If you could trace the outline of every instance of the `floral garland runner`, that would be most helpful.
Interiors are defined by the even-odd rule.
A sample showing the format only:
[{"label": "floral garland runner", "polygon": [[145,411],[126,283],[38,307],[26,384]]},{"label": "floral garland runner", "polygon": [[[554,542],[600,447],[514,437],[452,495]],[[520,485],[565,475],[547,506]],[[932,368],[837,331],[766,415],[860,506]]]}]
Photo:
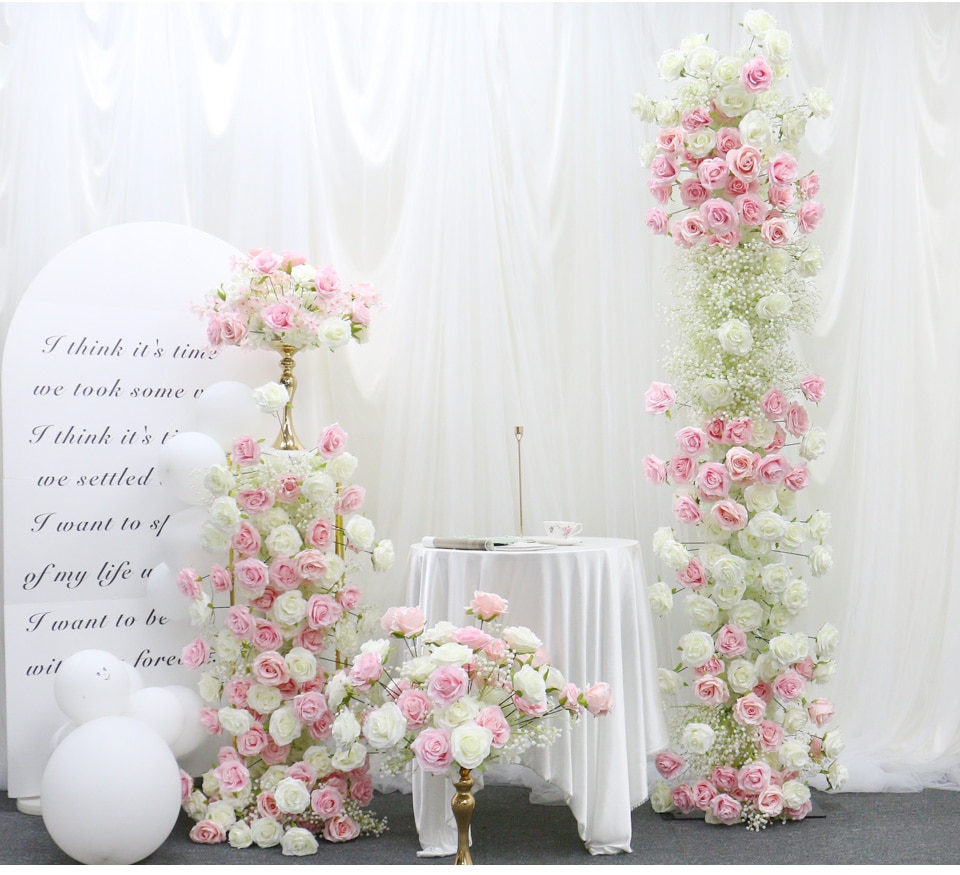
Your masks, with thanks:
[{"label": "floral garland runner", "polygon": [[761,828],[774,819],[803,819],[811,810],[809,782],[822,774],[831,790],[841,787],[847,774],[837,758],[843,746],[840,731],[831,727],[833,704],[810,691],[834,673],[838,633],[828,622],[812,637],[791,629],[808,602],[808,583],[794,565],[803,560],[811,577],[820,577],[832,567],[831,548],[824,543],[831,521],[824,511],[800,514],[798,495],[810,482],[807,464],[825,451],[825,432],[811,424],[806,404],[823,399],[823,379],[806,373],[790,347],[792,332],[811,328],[819,304],[814,281],[823,253],[807,239],[823,216],[816,173],[801,174],[795,153],[809,117],[829,115],[830,100],[819,88],[792,103],[778,88],[787,75],[792,40],[764,10],[753,10],[742,21],[750,45],[725,57],[697,33],[660,58],[661,79],[675,83],[675,96],[658,101],[638,95],[633,107],[643,120],[661,127],[655,143],[644,150],[650,170],[649,189],[659,205],[648,212],[647,227],[678,245],[676,304],[671,313],[676,339],[666,365],[674,383],[654,382],[645,394],[646,412],[667,415],[681,406],[693,421],[676,432],[671,458],[644,457],[645,476],[653,483],[673,486],[675,526],[657,530],[653,550],[675,577],[652,585],[648,594],[655,613],[666,615],[681,592],[693,629],[679,639],[680,664],[660,670],[660,684],[670,712],[671,747],[655,758],[663,780],[652,788],[654,810],[704,811],[707,821]]}]

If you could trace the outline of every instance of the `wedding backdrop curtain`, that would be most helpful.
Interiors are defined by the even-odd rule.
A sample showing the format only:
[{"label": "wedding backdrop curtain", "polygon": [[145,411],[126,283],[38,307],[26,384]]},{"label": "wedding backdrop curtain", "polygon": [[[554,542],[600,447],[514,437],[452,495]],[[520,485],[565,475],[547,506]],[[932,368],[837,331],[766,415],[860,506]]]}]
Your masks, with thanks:
[{"label": "wedding backdrop curtain", "polygon": [[[427,534],[515,534],[519,528],[516,425],[523,425],[523,513],[528,535],[546,518],[578,518],[587,534],[637,538],[646,548],[656,527],[670,523],[669,495],[646,484],[640,462],[647,452],[670,453],[672,426],[644,414],[642,393],[661,372],[672,244],[645,231],[644,216],[652,204],[637,151],[652,135],[630,111],[633,93],[664,94],[656,60],[691,32],[707,33],[721,51],[741,45],[743,13],[763,5],[793,37],[792,89],[822,86],[834,97],[834,114],[809,124],[800,163],[819,172],[827,215],[816,237],[828,257],[820,281],[823,316],[799,347],[811,370],[824,374],[829,394],[814,415],[831,442],[804,500],[833,514],[834,569],[815,583],[799,628],[812,632],[828,619],[843,633],[837,676],[827,688],[848,744],[851,789],[960,788],[960,711],[955,664],[960,645],[960,303],[955,256],[960,177],[952,168],[960,135],[960,7],[954,4],[724,4],[11,4],[0,11],[0,338],[31,279],[57,252],[89,233],[120,222],[167,221],[193,226],[243,249],[261,246],[302,252],[315,263],[333,263],[346,279],[372,281],[388,306],[376,319],[369,345],[305,357],[299,366],[313,388],[298,398],[298,416],[346,428],[378,532],[396,542],[398,562],[390,574],[365,581],[366,595],[384,606],[401,600],[407,547]],[[661,660],[668,665],[682,618],[659,624]],[[646,572],[652,582],[659,571],[648,549]]]}]

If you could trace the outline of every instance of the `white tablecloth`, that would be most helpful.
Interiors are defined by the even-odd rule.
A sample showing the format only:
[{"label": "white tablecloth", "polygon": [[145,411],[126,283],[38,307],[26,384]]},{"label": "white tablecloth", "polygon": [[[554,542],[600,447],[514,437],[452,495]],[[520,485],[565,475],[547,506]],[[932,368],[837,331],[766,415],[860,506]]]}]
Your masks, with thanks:
[{"label": "white tablecloth", "polygon": [[[666,746],[667,736],[658,690],[656,655],[638,542],[632,540],[585,538],[581,544],[528,553],[432,549],[414,544],[409,561],[406,603],[423,607],[428,625],[445,619],[462,626],[471,620],[463,612],[476,590],[497,593],[510,601],[506,624],[528,626],[544,643],[554,665],[571,681],[583,687],[602,680],[611,685],[617,705],[612,713],[596,718],[586,713],[550,747],[527,752],[523,763],[558,790],[578,822],[580,836],[592,854],[631,852],[631,810],[648,799],[648,755]],[[416,771],[413,778],[413,801],[423,856],[442,856],[456,853],[456,828],[449,805],[454,789],[449,780]]]}]

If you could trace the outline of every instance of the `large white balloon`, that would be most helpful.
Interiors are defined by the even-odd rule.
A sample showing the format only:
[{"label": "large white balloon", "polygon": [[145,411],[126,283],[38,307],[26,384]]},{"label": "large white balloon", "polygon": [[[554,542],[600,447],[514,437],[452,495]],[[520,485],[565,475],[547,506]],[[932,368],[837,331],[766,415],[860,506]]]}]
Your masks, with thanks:
[{"label": "large white balloon", "polygon": [[160,552],[164,564],[176,574],[182,568],[191,567],[204,575],[214,563],[226,564],[229,549],[217,552],[211,552],[205,549],[201,540],[202,527],[209,519],[207,511],[202,508],[187,508],[171,516],[158,539]]},{"label": "large white balloon", "polygon": [[160,847],[173,830],[180,811],[181,791],[180,771],[173,753],[156,732],[137,720],[122,716],[106,716],[83,724],[66,736],[52,753],[41,779],[42,817],[49,834],[58,847],[77,862],[88,864],[131,864],[146,858]]},{"label": "large white balloon", "polygon": [[177,573],[164,562],[152,569],[146,581],[145,588],[145,595],[147,603],[172,621],[187,620],[190,600],[181,593],[176,584]]},{"label": "large white balloon", "polygon": [[125,663],[109,652],[93,649],[76,652],[65,660],[54,678],[54,698],[65,715],[78,724],[109,715],[118,715],[124,713],[131,690],[131,677]]},{"label": "large white balloon", "polygon": [[178,697],[167,689],[160,687],[144,687],[130,695],[124,715],[140,721],[155,731],[168,746],[172,746],[183,731],[185,718],[183,707]]},{"label": "large white balloon", "polygon": [[265,426],[269,424],[269,418],[259,410],[254,399],[253,389],[244,383],[233,381],[224,381],[208,386],[196,402],[193,419],[196,431],[209,435],[226,451],[230,451],[234,439],[241,434],[249,434],[256,438],[265,437]]},{"label": "large white balloon", "polygon": [[183,502],[192,505],[199,505],[206,496],[204,485],[204,479],[210,466],[226,464],[226,455],[219,442],[209,435],[198,432],[181,432],[165,442],[158,452],[158,473],[161,483]]},{"label": "large white balloon", "polygon": [[189,687],[177,685],[172,685],[162,688],[178,699],[183,712],[183,727],[180,733],[171,744],[172,751],[177,758],[182,757],[194,752],[209,737],[201,721],[201,715],[204,704],[197,691]]}]

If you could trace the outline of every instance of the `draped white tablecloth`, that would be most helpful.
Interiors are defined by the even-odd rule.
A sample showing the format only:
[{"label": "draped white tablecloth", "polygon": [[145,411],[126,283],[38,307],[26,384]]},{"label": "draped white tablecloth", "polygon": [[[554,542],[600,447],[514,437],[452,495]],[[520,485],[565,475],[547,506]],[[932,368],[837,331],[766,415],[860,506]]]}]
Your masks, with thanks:
[{"label": "draped white tablecloth", "polygon": [[[630,540],[586,538],[579,544],[530,553],[436,549],[413,545],[408,566],[407,605],[421,605],[429,625],[445,619],[459,625],[468,621],[463,611],[477,590],[497,593],[510,601],[506,624],[527,626],[543,641],[553,663],[567,679],[583,687],[603,680],[611,686],[617,704],[610,714],[596,718],[587,713],[551,747],[529,751],[522,762],[557,790],[578,821],[580,837],[593,855],[631,852],[631,810],[648,799],[648,755],[666,746],[667,736],[658,689],[655,647],[638,542]],[[452,782],[414,770],[413,802],[423,856],[445,856],[456,852],[456,827],[450,808]]]}]

